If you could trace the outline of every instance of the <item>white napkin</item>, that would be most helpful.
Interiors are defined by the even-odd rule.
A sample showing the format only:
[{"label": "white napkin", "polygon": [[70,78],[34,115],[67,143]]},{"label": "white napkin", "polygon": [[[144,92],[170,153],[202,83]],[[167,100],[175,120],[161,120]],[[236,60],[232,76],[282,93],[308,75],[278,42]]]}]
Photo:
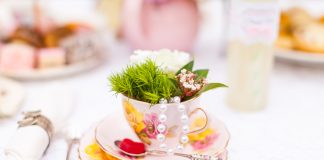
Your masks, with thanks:
[{"label": "white napkin", "polygon": [[[56,85],[39,92],[34,96],[37,97],[37,102],[33,103],[33,107],[28,108],[27,111],[41,110],[42,114],[48,118],[52,123],[54,127],[54,132],[56,132],[63,127],[72,110],[73,106],[73,98],[71,92],[64,87]],[[49,143],[49,138],[47,134],[41,127],[37,126],[30,126],[26,127],[19,128],[15,134],[9,144],[5,150],[8,159],[13,160],[39,160],[44,153]]]},{"label": "white napkin", "polygon": [[23,99],[25,95],[25,91],[23,87],[18,83],[14,81],[13,81],[0,77],[0,117],[9,117],[15,115],[18,110]]}]

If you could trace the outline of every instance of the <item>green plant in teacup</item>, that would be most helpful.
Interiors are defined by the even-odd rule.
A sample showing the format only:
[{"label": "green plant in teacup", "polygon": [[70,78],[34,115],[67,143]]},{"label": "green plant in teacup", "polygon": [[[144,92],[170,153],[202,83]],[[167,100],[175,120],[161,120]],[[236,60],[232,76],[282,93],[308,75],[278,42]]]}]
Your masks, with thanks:
[{"label": "green plant in teacup", "polygon": [[[152,149],[165,149],[171,152],[176,149],[180,149],[189,144],[193,144],[191,140],[197,139],[196,132],[206,132],[208,124],[208,117],[205,111],[199,106],[199,98],[201,94],[207,91],[221,87],[226,87],[226,85],[219,83],[208,83],[206,79],[208,74],[208,69],[193,70],[194,62],[193,60],[183,66],[178,68],[178,71],[172,74],[156,63],[152,57],[138,63],[128,65],[126,69],[120,73],[114,74],[108,78],[111,84],[112,90],[120,95],[126,119],[131,127],[138,137]],[[197,128],[192,128],[190,123],[196,120],[192,119],[198,115],[204,119],[204,124]],[[199,136],[201,143],[204,139],[200,138],[206,136]]]}]

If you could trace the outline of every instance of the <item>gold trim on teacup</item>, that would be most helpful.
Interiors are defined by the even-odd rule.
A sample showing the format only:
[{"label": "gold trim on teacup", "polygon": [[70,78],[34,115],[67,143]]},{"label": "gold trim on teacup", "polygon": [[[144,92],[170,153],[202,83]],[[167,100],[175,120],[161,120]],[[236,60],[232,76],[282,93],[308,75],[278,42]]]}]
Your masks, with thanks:
[{"label": "gold trim on teacup", "polygon": [[194,109],[194,110],[189,113],[189,117],[191,117],[191,116],[199,111],[201,111],[204,115],[206,119],[204,126],[200,128],[193,130],[187,133],[188,134],[186,135],[191,134],[202,132],[208,127],[209,122],[209,118],[205,110],[199,107],[197,108]]},{"label": "gold trim on teacup", "polygon": [[[129,101],[133,101],[137,103],[148,105],[152,106],[156,105],[160,105],[158,104],[153,104],[146,102],[135,99],[128,97],[127,96],[123,94],[119,94],[120,98],[127,99]],[[183,101],[179,103],[186,104],[184,103],[189,103],[200,98],[200,96],[196,97],[193,98],[185,101]],[[167,103],[168,105],[171,104],[178,104],[174,102],[175,103]]]}]

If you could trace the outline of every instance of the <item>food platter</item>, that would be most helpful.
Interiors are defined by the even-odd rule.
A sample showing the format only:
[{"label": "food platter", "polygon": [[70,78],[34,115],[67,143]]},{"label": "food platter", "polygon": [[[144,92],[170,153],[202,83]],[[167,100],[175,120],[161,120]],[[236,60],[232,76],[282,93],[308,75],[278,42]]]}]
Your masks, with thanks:
[{"label": "food platter", "polygon": [[289,61],[307,64],[324,64],[324,48],[323,44],[324,40],[322,35],[324,34],[324,14],[315,14],[311,12],[313,10],[308,10],[303,7],[289,7],[282,11],[279,29],[279,34],[275,44],[276,47],[275,52],[275,56],[279,59],[289,60]]},{"label": "food platter", "polygon": [[44,69],[38,69],[27,71],[20,71],[22,72],[4,70],[0,70],[0,75],[11,78],[19,80],[39,80],[55,78],[63,77],[73,75],[87,71],[92,69],[99,65],[103,62],[103,58],[99,57],[93,57],[93,58],[77,63],[60,67]]},{"label": "food platter", "polygon": [[304,51],[292,50],[286,49],[276,48],[274,53],[276,58],[281,59],[292,61],[300,63],[315,64],[324,64],[324,53],[309,53]]}]

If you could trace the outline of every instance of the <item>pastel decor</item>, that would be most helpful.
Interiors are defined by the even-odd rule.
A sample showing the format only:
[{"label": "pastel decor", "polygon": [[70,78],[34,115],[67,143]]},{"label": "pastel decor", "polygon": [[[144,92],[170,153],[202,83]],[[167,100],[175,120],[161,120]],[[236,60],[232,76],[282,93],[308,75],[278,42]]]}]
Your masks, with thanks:
[{"label": "pastel decor", "polygon": [[123,20],[123,35],[130,44],[133,49],[148,49],[152,50],[164,48],[186,51],[190,51],[193,47],[199,26],[199,13],[197,3],[195,0],[131,0],[125,0],[123,7],[122,22]]},{"label": "pastel decor", "polygon": [[43,48],[38,51],[38,67],[41,68],[48,68],[55,67],[64,66],[66,62],[66,55],[64,50],[60,48]]},{"label": "pastel decor", "polygon": [[10,43],[12,44],[3,45],[0,52],[0,69],[7,70],[14,70],[16,71],[29,70],[33,69],[35,66],[35,52],[34,48],[30,46],[25,44],[15,43]]},{"label": "pastel decor", "polygon": [[[164,142],[165,146],[176,148],[183,146],[188,142],[182,142],[185,141],[195,140],[186,136],[187,134],[183,134],[184,129],[186,133],[193,132],[188,135],[197,135],[194,133],[199,133],[205,131],[206,127],[208,124],[208,118],[205,111],[198,107],[200,103],[198,98],[192,99],[188,101],[182,102],[179,104],[175,103],[163,104],[158,104],[154,105],[144,102],[129,98],[121,94],[120,98],[123,105],[124,114],[130,126],[140,139],[144,143],[149,146],[150,149],[161,149],[161,143],[160,136],[163,135]],[[192,123],[191,119],[197,119],[197,117],[201,118],[204,120],[206,120],[203,125],[192,127],[184,125],[185,121]],[[181,112],[185,112],[189,115],[187,116]],[[179,143],[181,145],[174,146]],[[183,107],[182,109],[179,107]]]}]

